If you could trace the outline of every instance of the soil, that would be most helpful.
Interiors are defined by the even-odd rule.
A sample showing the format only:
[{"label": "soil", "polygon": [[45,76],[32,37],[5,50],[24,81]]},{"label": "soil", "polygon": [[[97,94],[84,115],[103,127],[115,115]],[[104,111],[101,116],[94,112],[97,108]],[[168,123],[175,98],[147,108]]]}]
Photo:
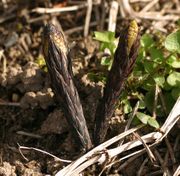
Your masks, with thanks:
[{"label": "soil", "polygon": [[[41,35],[43,27],[46,22],[50,22],[54,20],[60,21],[64,31],[82,24],[82,17],[87,12],[84,10],[70,13],[66,13],[61,16],[39,15],[31,12],[32,9],[41,5],[45,5],[43,1],[39,1],[31,3],[24,1],[16,1],[19,3],[12,1],[8,1],[8,8],[6,12],[2,4],[0,5],[2,19],[6,19],[1,23],[0,30],[0,74],[0,166],[0,175],[5,176],[32,176],[53,175],[58,171],[63,168],[66,164],[53,157],[47,155],[33,149],[36,148],[43,150],[63,159],[74,160],[83,154],[74,140],[61,108],[61,106],[56,103],[48,74],[44,65],[39,64],[38,60],[42,59],[42,44]],[[98,101],[102,94],[103,87],[103,83],[98,81],[94,82],[88,78],[88,74],[92,71],[104,71],[104,68],[100,65],[99,50],[99,45],[96,41],[92,39],[92,35],[86,38],[82,37],[82,31],[78,31],[67,35],[68,42],[71,48],[71,56],[73,64],[73,71],[75,78],[75,83],[78,90],[90,133],[92,136],[94,116],[95,111]],[[117,109],[111,121],[111,126],[107,138],[108,138],[123,131],[126,120],[119,109]],[[131,176],[140,166],[144,158],[137,159],[132,166],[124,170],[124,175]],[[93,166],[87,170],[87,175],[97,175],[100,166]],[[109,175],[119,175],[114,167]],[[31,147],[30,149],[19,149],[20,146]],[[13,15],[9,20],[5,17],[9,15]],[[71,45],[75,40],[75,46]],[[91,31],[95,31],[92,27]]]},{"label": "soil", "polygon": [[[5,25],[0,29],[7,34],[3,34],[4,43],[2,41],[1,48],[4,52],[0,63],[5,64],[5,68],[1,67],[0,84],[0,100],[1,104],[0,113],[0,142],[1,156],[0,175],[39,175],[50,174],[52,175],[65,165],[63,164],[56,159],[32,150],[25,150],[19,151],[19,146],[34,147],[45,151],[64,159],[68,159],[72,160],[81,155],[81,151],[79,150],[78,146],[74,141],[61,108],[55,101],[53,92],[51,86],[49,76],[46,70],[37,63],[38,58],[42,58],[41,45],[41,32],[43,27],[43,23],[41,26],[34,25],[33,30],[31,25],[26,25],[25,27],[29,27],[31,31],[26,31],[24,28],[17,32],[17,22],[10,21],[7,25],[7,28]],[[71,50],[71,54],[73,65],[73,70],[75,78],[75,83],[79,92],[81,100],[90,131],[92,131],[92,124],[96,105],[101,94],[102,84],[91,82],[87,77],[89,67],[95,63],[91,61],[95,55],[94,52],[98,47],[98,43],[93,41],[91,37],[86,39],[86,41],[82,38],[78,39],[75,45]],[[90,58],[84,59],[87,54],[92,56]]]}]

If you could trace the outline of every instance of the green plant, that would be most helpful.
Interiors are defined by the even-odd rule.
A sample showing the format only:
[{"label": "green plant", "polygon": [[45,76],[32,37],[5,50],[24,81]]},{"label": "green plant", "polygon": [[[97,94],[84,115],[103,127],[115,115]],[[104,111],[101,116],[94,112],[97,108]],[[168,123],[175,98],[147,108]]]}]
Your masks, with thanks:
[{"label": "green plant", "polygon": [[38,66],[46,72],[47,72],[46,62],[45,61],[44,56],[40,54],[36,59],[35,62],[36,64],[37,62]]},{"label": "green plant", "polygon": [[[140,43],[141,45],[135,67],[132,74],[128,79],[126,83],[126,87],[120,97],[120,103],[123,107],[124,113],[129,114],[132,110],[132,105],[136,101],[140,101],[139,109],[143,112],[138,112],[136,116],[141,122],[157,128],[159,127],[157,121],[152,117],[154,113],[158,116],[162,117],[168,114],[176,100],[180,95],[180,73],[178,72],[180,68],[180,60],[179,56],[180,52],[180,30],[178,30],[170,34],[166,37],[164,41],[162,36],[158,39],[154,39],[158,36],[153,36],[149,34],[144,34],[141,39]],[[100,49],[103,52],[107,47],[110,52],[110,56],[106,58],[102,58],[101,64],[106,66],[111,67],[114,55],[114,52],[117,46],[116,41],[115,34],[111,32],[95,32],[95,39],[101,42]],[[158,98],[156,103],[155,101],[155,92],[158,92]],[[145,121],[142,120],[142,114],[144,114]],[[151,116],[147,116],[146,114],[151,114]],[[155,102],[157,106],[154,107]]]},{"label": "green plant", "polygon": [[94,32],[95,37],[94,38],[94,39],[100,41],[101,43],[100,47],[100,51],[105,51],[105,49],[108,54],[109,52],[109,56],[105,57],[102,57],[101,60],[101,65],[109,67],[108,68],[109,71],[110,69],[111,68],[114,55],[116,48],[117,48],[118,38],[115,38],[115,33],[113,32],[99,32],[98,31]]}]

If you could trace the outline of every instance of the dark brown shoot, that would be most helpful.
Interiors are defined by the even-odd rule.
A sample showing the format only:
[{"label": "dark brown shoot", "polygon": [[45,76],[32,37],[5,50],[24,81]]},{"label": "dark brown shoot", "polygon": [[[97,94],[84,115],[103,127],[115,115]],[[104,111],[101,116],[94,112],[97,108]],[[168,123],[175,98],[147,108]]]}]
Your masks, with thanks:
[{"label": "dark brown shoot", "polygon": [[95,120],[94,142],[96,146],[97,145],[102,142],[104,141],[109,126],[108,123],[109,119],[111,118],[114,112],[116,104],[123,89],[124,85],[124,84],[132,70],[137,57],[138,52],[140,35],[139,34],[139,30],[136,21],[132,21],[127,29],[123,31],[122,32],[120,36],[118,46],[115,53],[113,62],[112,67],[108,75],[106,85],[104,89],[104,93],[102,98],[99,103],[96,111]]},{"label": "dark brown shoot", "polygon": [[77,142],[82,148],[87,149],[91,149],[92,145],[88,130],[84,116],[82,107],[77,90],[74,84],[73,79],[72,67],[71,60],[69,56],[69,51],[68,46],[62,31],[57,30],[55,26],[51,24],[49,24],[44,27],[43,40],[43,51],[48,70],[51,80],[52,87],[55,94],[55,97],[57,101],[63,109],[66,118],[75,137]]}]

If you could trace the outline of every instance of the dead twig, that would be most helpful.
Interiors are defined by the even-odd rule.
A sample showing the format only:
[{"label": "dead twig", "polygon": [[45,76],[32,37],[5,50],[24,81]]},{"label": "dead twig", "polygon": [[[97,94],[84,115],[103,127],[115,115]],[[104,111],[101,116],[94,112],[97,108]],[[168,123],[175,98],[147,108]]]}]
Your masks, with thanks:
[{"label": "dead twig", "polygon": [[[89,161],[88,163],[86,162],[90,159],[89,158],[95,157],[93,156],[98,156],[98,158],[95,159],[94,163],[98,162],[101,157],[102,159],[101,161],[103,162],[105,158],[104,158],[100,155],[103,153],[98,151],[104,151],[106,148],[107,147],[116,142],[119,140],[123,139],[126,136],[139,129],[143,127],[143,125],[141,125],[135,128],[133,128],[121,134],[120,134],[105,142],[96,147],[81,157],[76,161],[75,161],[73,165],[70,165],[66,167],[67,168],[57,173],[56,176],[61,176],[72,173],[75,169],[83,163],[85,162],[87,163],[86,167],[84,167],[81,171],[91,165],[92,163],[90,165]],[[99,153],[99,156],[98,155]]]},{"label": "dead twig", "polygon": [[36,148],[32,147],[20,146],[18,143],[20,153],[24,156],[24,159],[25,157],[27,161],[28,160],[23,154],[21,150],[34,150],[39,152],[50,156],[54,158],[59,161],[66,163],[70,163],[73,161],[69,160],[62,159],[54,155],[49,153],[49,152]]},{"label": "dead twig", "polygon": [[166,105],[163,94],[162,93],[161,89],[158,85],[158,90],[160,99],[161,101],[162,107],[164,111],[164,112],[167,116],[167,111],[168,113]]},{"label": "dead twig", "polygon": [[178,134],[178,136],[176,138],[173,149],[175,151],[178,149],[180,140],[180,134]]},{"label": "dead twig", "polygon": [[130,4],[131,3],[144,2],[148,2],[153,0],[130,0]]},{"label": "dead twig", "polygon": [[92,0],[87,0],[87,9],[85,21],[84,32],[84,37],[88,37],[87,36],[89,32],[89,28],[91,16],[93,3],[92,4]]},{"label": "dead twig", "polygon": [[116,26],[117,17],[118,11],[118,5],[117,1],[112,1],[109,14],[109,17],[108,30],[109,31],[115,32]]},{"label": "dead twig", "polygon": [[173,167],[176,162],[176,160],[173,149],[167,137],[165,137],[165,142],[167,146],[170,156],[172,163]]},{"label": "dead twig", "polygon": [[23,131],[17,131],[16,133],[20,135],[28,136],[34,138],[38,138],[38,139],[43,137],[37,134],[27,132]]},{"label": "dead twig", "polygon": [[20,103],[16,102],[7,102],[3,101],[2,103],[0,100],[0,106],[13,106],[20,107]]},{"label": "dead twig", "polygon": [[153,113],[153,118],[156,119],[156,112],[158,99],[158,86],[156,83],[155,90],[154,99],[153,110],[152,115]]},{"label": "dead twig", "polygon": [[139,134],[134,132],[133,134],[140,140],[145,148],[151,162],[153,163],[157,162],[155,157],[149,147],[145,142],[139,135]]},{"label": "dead twig", "polygon": [[57,8],[58,7],[54,8],[43,8],[39,7],[31,10],[33,11],[31,12],[41,13],[39,14],[50,13],[58,13],[63,12],[76,11],[80,9],[84,8],[88,5],[84,4],[80,4],[82,5],[76,5],[67,7],[63,7]]},{"label": "dead twig", "polygon": [[164,175],[171,176],[169,169],[168,170],[167,166],[164,165],[164,160],[163,159],[157,150],[154,150],[154,155],[155,153],[156,159],[157,157],[161,165],[161,167],[163,171]]},{"label": "dead twig", "polygon": [[159,2],[159,0],[153,0],[147,4],[140,12],[141,13],[143,13],[150,10],[151,8]]},{"label": "dead twig", "polygon": [[180,174],[180,166],[178,166],[178,167],[174,173],[173,176],[179,176]]},{"label": "dead twig", "polygon": [[179,17],[178,15],[172,15],[171,13],[166,15],[163,15],[164,13],[162,10],[161,15],[159,12],[149,11],[147,13],[147,9],[148,11],[150,7],[151,8],[154,4],[155,0],[149,3],[148,7],[144,7],[146,8],[141,12],[138,12],[134,11],[129,2],[129,0],[118,0],[118,2],[120,5],[121,13],[124,18],[127,15],[133,18],[146,19],[150,20],[163,21],[169,20],[170,21],[176,21],[180,18]]},{"label": "dead twig", "polygon": [[[135,106],[133,110],[132,114],[128,120],[128,121],[125,127],[124,132],[128,130],[129,130],[131,124],[133,119],[134,119],[135,116],[138,110],[139,106],[139,101],[138,101]],[[105,167],[108,168],[108,173],[110,171],[111,167],[113,164],[113,163],[117,162],[115,161],[117,158],[118,157],[114,157],[111,161],[111,162],[112,163]],[[118,146],[121,146],[124,142],[124,140],[123,140],[119,142]],[[119,168],[120,170],[121,165]],[[130,162],[129,160],[128,162]],[[126,167],[125,165],[124,167]]]},{"label": "dead twig", "polygon": [[[84,26],[79,26],[77,27],[76,27],[69,29],[65,31],[64,32],[64,33],[69,35],[75,32],[79,32],[84,30]],[[94,21],[90,23],[90,27],[93,27],[98,25],[98,22],[96,21]],[[106,20],[105,18],[105,22],[108,23],[109,19],[108,17]],[[122,17],[118,17],[117,20],[122,19]],[[128,20],[128,17],[127,18]]]},{"label": "dead twig", "polygon": [[104,28],[105,21],[106,13],[106,0],[102,0],[101,7],[100,5],[102,13],[101,14],[101,18],[99,23],[100,27],[100,30],[103,30]]},{"label": "dead twig", "polygon": [[7,16],[2,16],[0,19],[0,24],[12,19],[16,17],[16,15],[15,14],[11,14]]},{"label": "dead twig", "polygon": [[[61,7],[47,8],[38,7],[31,10],[31,12],[33,12],[41,14],[48,13],[46,14],[51,13],[49,14],[54,13],[67,12],[72,11],[76,11],[87,7],[88,5],[89,7],[89,1],[86,3],[78,3],[78,5],[69,6],[65,7]],[[102,2],[98,1],[96,2],[92,2],[93,5],[98,5]]]},{"label": "dead twig", "polygon": [[141,165],[137,173],[137,176],[141,176],[142,174],[142,172],[146,163],[147,163],[149,159],[147,158],[146,158]]}]

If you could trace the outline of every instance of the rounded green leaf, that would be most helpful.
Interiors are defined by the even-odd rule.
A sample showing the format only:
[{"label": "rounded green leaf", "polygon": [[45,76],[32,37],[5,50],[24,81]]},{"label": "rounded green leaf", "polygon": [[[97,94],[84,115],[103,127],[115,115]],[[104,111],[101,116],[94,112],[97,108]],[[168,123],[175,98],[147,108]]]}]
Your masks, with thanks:
[{"label": "rounded green leaf", "polygon": [[143,61],[146,55],[146,53],[143,47],[140,47],[137,59],[136,58],[136,63],[142,63],[142,59]]},{"label": "rounded green leaf", "polygon": [[171,35],[168,35],[165,41],[165,48],[170,51],[172,52],[176,52],[180,53],[180,30],[179,30],[175,32],[170,34]]},{"label": "rounded green leaf", "polygon": [[146,72],[148,73],[152,73],[154,70],[158,65],[156,62],[148,60],[145,60],[144,63],[144,67]]},{"label": "rounded green leaf", "polygon": [[180,87],[180,73],[179,72],[175,72],[175,71],[171,73],[167,78],[167,80],[168,84],[174,87]]},{"label": "rounded green leaf", "polygon": [[164,86],[165,80],[164,76],[158,75],[154,75],[154,78],[153,76],[155,83],[156,81],[156,84],[162,87]]},{"label": "rounded green leaf", "polygon": [[158,128],[160,127],[158,122],[157,121],[157,120],[152,117],[151,116],[148,120],[148,124],[153,127],[157,129]]},{"label": "rounded green leaf", "polygon": [[136,115],[139,120],[144,124],[147,124],[148,122],[148,120],[151,116],[145,114],[140,112],[137,112]]},{"label": "rounded green leaf", "polygon": [[180,57],[179,60],[176,56],[172,55],[167,59],[167,64],[168,64],[174,68],[180,68]]},{"label": "rounded green leaf", "polygon": [[114,41],[115,39],[115,33],[110,31],[105,32],[101,32],[95,31],[94,34],[95,35],[94,39],[99,41],[104,42],[110,43]]},{"label": "rounded green leaf", "polygon": [[164,58],[162,51],[154,47],[152,47],[152,49],[151,47],[149,51],[151,59],[156,62],[159,63],[163,63],[161,62],[165,59]]},{"label": "rounded green leaf", "polygon": [[124,107],[124,113],[127,114],[131,112],[132,110],[132,108],[130,104],[125,104]]},{"label": "rounded green leaf", "polygon": [[172,85],[171,87],[167,82],[166,80],[163,86],[163,89],[167,91],[171,90],[172,89]]},{"label": "rounded green leaf", "polygon": [[124,99],[122,102],[124,105],[123,109],[125,114],[127,114],[131,112],[132,110],[132,108],[130,103],[128,99]]},{"label": "rounded green leaf", "polygon": [[154,40],[153,40],[151,35],[147,34],[144,34],[141,38],[140,42],[142,47],[144,47],[146,49],[151,48],[149,47],[153,46],[154,42]]},{"label": "rounded green leaf", "polygon": [[171,92],[172,96],[176,101],[180,95],[180,87],[176,88],[173,88]]},{"label": "rounded green leaf", "polygon": [[155,81],[151,78],[146,79],[143,83],[142,88],[148,91],[152,90],[153,87],[154,89],[155,85]]},{"label": "rounded green leaf", "polygon": [[139,103],[139,109],[145,109],[146,107],[144,100],[140,100]]}]

